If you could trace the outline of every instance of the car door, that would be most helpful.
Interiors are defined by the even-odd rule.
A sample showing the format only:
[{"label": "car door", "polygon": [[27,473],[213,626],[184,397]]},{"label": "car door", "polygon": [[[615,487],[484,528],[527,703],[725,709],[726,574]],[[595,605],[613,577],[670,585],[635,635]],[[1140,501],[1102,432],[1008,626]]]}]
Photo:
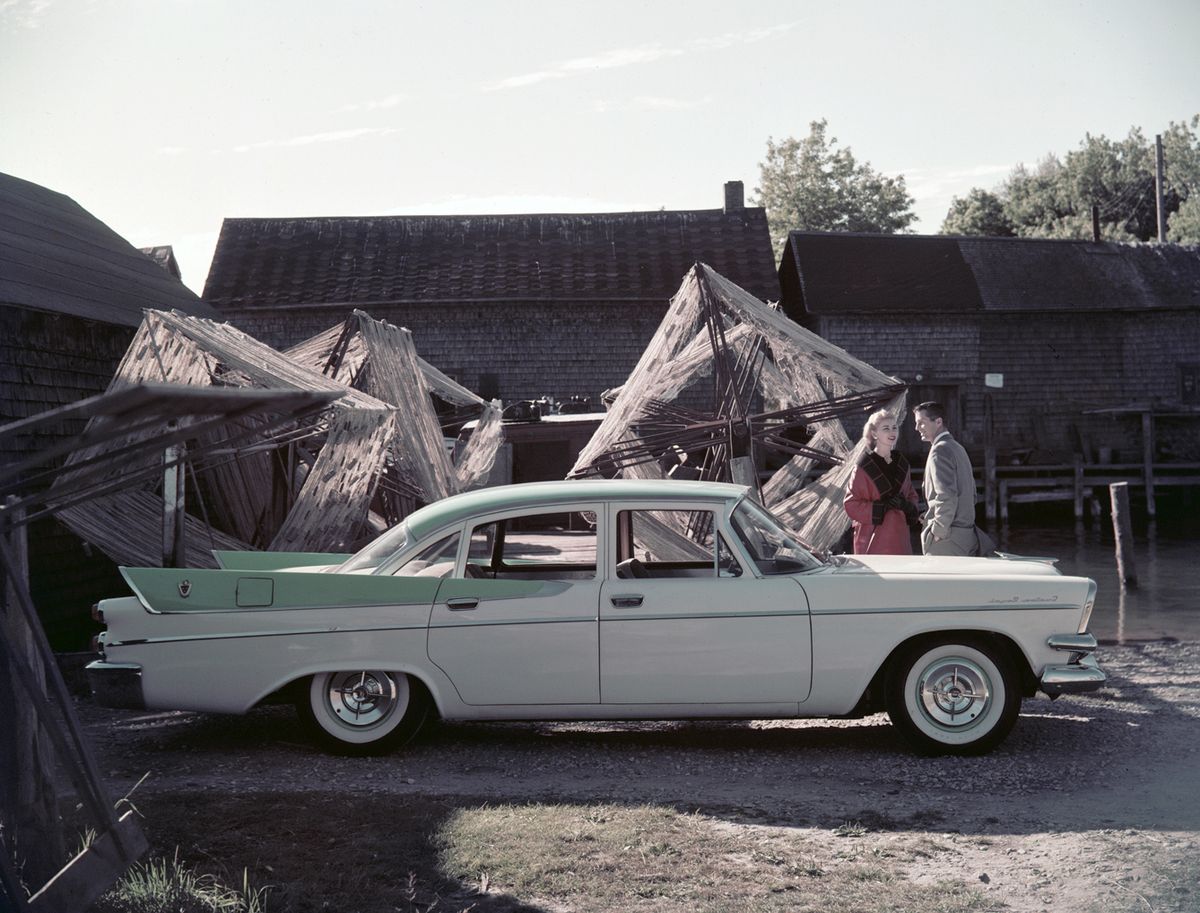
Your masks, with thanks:
[{"label": "car door", "polygon": [[442,581],[431,612],[428,640],[428,656],[450,678],[464,703],[475,705],[595,704],[599,702],[598,624],[597,615],[600,593],[597,519],[603,509],[595,504],[558,507],[482,518],[468,524],[455,575]]},{"label": "car door", "polygon": [[611,505],[609,551],[614,559],[600,595],[600,635],[601,701],[606,704],[639,704],[801,702],[809,695],[811,673],[811,636],[807,602],[802,588],[791,577],[757,577],[746,560],[729,547],[730,538],[713,503],[654,510],[655,504]]}]

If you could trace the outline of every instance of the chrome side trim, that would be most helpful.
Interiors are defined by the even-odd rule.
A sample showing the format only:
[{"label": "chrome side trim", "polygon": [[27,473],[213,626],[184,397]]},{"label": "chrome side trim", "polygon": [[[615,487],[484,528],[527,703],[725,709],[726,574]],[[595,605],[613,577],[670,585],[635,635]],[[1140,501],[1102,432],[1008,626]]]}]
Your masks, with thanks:
[{"label": "chrome side trim", "polygon": [[280,629],[240,632],[222,632],[129,639],[120,641],[107,640],[103,643],[107,647],[116,647],[146,644],[173,643],[193,641],[228,640],[251,638],[318,635],[323,634],[351,634],[412,630],[426,630],[427,624],[422,622],[408,625],[392,625],[373,627],[344,627],[332,625],[319,628],[303,629]]},{"label": "chrome side trim", "polygon": [[808,613],[815,617],[826,616],[857,615],[872,615],[921,614],[959,612],[994,612],[1033,611],[1041,612],[1049,610],[1072,611],[1077,607],[1062,603],[1033,603],[1027,604],[996,603],[988,604],[941,606],[873,607],[832,609],[826,608],[814,608]]},{"label": "chrome side trim", "polygon": [[1099,667],[1095,658],[1089,655],[1082,658],[1078,663],[1050,666],[1046,667],[1039,681],[1039,689],[1053,698],[1063,694],[1090,692],[1101,688],[1106,680],[1106,675]]}]

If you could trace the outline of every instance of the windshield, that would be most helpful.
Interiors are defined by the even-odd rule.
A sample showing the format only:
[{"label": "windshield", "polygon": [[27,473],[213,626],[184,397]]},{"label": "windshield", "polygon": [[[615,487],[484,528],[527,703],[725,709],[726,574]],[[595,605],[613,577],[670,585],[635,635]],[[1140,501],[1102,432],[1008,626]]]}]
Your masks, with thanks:
[{"label": "windshield", "polygon": [[390,530],[378,537],[348,560],[337,569],[338,573],[371,571],[379,567],[385,560],[410,541],[410,534],[407,523],[402,522]]},{"label": "windshield", "polygon": [[730,518],[732,527],[761,574],[766,576],[788,574],[815,569],[822,566],[822,562],[810,552],[768,511],[749,498],[743,498],[735,508]]}]

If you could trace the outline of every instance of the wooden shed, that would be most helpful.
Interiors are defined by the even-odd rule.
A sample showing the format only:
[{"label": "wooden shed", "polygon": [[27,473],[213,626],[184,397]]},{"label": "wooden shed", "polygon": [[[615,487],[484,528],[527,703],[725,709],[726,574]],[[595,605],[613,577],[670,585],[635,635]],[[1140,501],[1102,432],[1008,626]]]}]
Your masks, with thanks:
[{"label": "wooden shed", "polygon": [[722,209],[617,213],[457,216],[397,216],[291,219],[229,219],[224,221],[203,297],[242,330],[278,348],[287,347],[341,320],[354,308],[411,330],[422,357],[485,399],[520,400],[585,397],[597,408],[603,391],[624,381],[657,328],[682,277],[696,260],[706,262],[761,299],[779,300],[779,289],[764,209],[744,206],[742,182],[728,182]]},{"label": "wooden shed", "polygon": [[[1075,453],[1091,462],[1143,460],[1143,423],[1138,415],[1104,412],[1134,402],[1152,404],[1159,413],[1153,459],[1166,462],[1196,460],[1200,407],[1200,248],[1179,245],[933,236],[792,232],[778,269],[786,314],[860,358],[910,383],[910,404],[934,398],[948,405],[952,429],[978,459],[984,447],[989,423],[1000,462],[1069,462]],[[907,421],[900,447],[916,457],[925,452]]]},{"label": "wooden shed", "polygon": [[[142,308],[177,309],[197,316],[219,316],[176,278],[67,196],[13,176],[0,173],[0,426],[104,391],[142,318]],[[112,563],[94,554],[52,519],[35,523],[30,531],[30,588],[55,648],[65,648],[96,597],[119,591],[121,583]],[[0,462],[11,462],[82,430],[85,419],[77,418],[52,431],[0,438]]]}]

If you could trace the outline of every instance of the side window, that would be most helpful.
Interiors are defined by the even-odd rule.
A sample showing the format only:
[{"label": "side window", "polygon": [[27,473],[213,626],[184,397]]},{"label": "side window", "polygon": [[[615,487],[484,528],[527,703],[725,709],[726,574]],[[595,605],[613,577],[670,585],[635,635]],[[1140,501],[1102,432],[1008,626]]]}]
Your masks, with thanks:
[{"label": "side window", "polygon": [[393,572],[393,576],[449,577],[453,571],[461,533],[455,532],[422,550],[401,565]]},{"label": "side window", "polygon": [[596,518],[590,510],[548,514],[533,514],[480,524],[471,531],[466,572],[468,577],[484,577],[504,579],[593,579],[596,574]]},{"label": "side window", "polygon": [[[617,577],[715,577],[718,566],[714,518],[712,511],[658,510],[630,510],[618,512],[617,535]],[[725,554],[732,559],[726,547]]]}]

